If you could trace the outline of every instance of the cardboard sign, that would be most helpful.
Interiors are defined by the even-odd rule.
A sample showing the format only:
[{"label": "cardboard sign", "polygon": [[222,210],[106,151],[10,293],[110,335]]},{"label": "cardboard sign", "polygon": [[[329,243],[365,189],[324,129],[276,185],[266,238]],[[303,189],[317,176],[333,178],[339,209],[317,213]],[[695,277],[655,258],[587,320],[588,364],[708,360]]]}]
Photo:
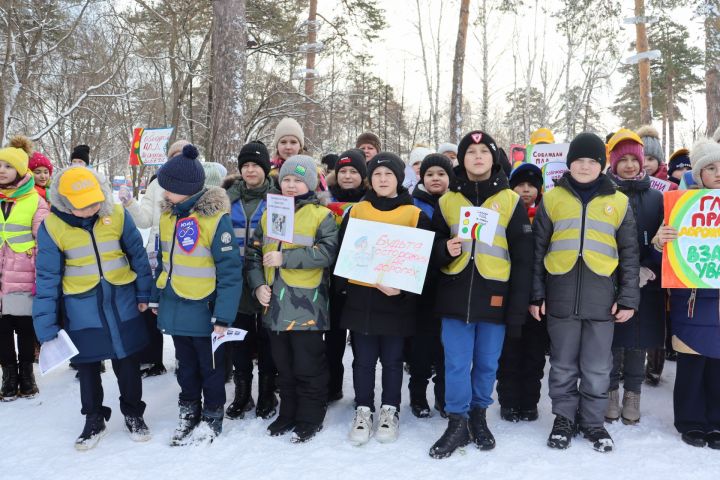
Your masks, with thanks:
[{"label": "cardboard sign", "polygon": [[167,160],[167,143],[173,132],[174,127],[166,128],[135,128],[132,141],[129,162],[129,166],[150,165],[163,165]]},{"label": "cardboard sign", "polygon": [[266,236],[282,242],[293,243],[294,221],[294,216],[295,210],[294,197],[272,194],[267,194],[267,229]]},{"label": "cardboard sign", "polygon": [[345,233],[338,257],[334,273],[335,275],[371,285],[377,284],[419,294],[422,292],[435,234],[426,230],[358,219],[350,217]]},{"label": "cardboard sign", "polygon": [[720,190],[704,190],[676,191],[664,192],[665,223],[678,231],[678,238],[666,244],[663,250],[662,275],[662,288],[720,288]]},{"label": "cardboard sign", "polygon": [[567,155],[569,148],[569,144],[565,143],[563,144],[546,144],[528,145],[527,147],[525,159],[526,163],[532,163],[541,167],[547,163],[552,162],[556,162],[565,164]]},{"label": "cardboard sign", "polygon": [[651,185],[650,185],[652,189],[657,190],[663,192],[669,191],[672,184],[671,182],[667,181],[651,176],[650,177],[650,181]]},{"label": "cardboard sign", "polygon": [[499,220],[499,213],[493,210],[481,207],[461,207],[460,212],[460,224],[458,234],[459,238],[465,240],[475,240],[492,246]]},{"label": "cardboard sign", "polygon": [[542,166],[543,182],[543,191],[546,192],[554,188],[555,184],[563,175],[563,174],[569,170],[565,162],[554,162],[549,162]]}]

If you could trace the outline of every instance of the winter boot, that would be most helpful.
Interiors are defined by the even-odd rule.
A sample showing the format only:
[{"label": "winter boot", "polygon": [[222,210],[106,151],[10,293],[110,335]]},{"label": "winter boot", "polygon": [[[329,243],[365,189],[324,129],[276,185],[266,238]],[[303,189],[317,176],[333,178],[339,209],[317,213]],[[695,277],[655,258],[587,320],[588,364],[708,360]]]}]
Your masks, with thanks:
[{"label": "winter boot", "polygon": [[255,405],[251,395],[252,376],[244,376],[235,371],[234,375],[235,391],[235,396],[233,401],[228,407],[225,413],[230,420],[243,419],[246,413],[253,409]]},{"label": "winter boot", "polygon": [[520,413],[519,409],[512,407],[501,407],[500,415],[503,420],[510,422],[520,422]]},{"label": "winter boot", "polygon": [[192,431],[192,442],[195,444],[209,444],[222,433],[222,427],[224,412],[224,408],[221,406],[216,408],[210,408],[204,407],[202,411],[200,424]]},{"label": "winter boot", "polygon": [[462,448],[470,443],[471,439],[468,422],[468,418],[457,414],[448,414],[448,425],[444,433],[441,437],[431,448],[429,452],[430,457],[438,459],[450,457],[457,448]]},{"label": "winter boot", "polygon": [[593,443],[593,448],[597,451],[605,453],[608,453],[612,451],[614,446],[614,442],[607,431],[604,427],[586,427],[580,426],[580,431],[586,439]]},{"label": "winter boot", "polygon": [[556,415],[552,430],[548,439],[547,444],[550,448],[559,449],[565,449],[569,447],[572,439],[576,433],[576,426],[573,421],[560,415]]},{"label": "winter boot", "polygon": [[152,436],[142,416],[125,416],[125,425],[131,439],[136,442],[145,442],[150,440]]},{"label": "winter boot", "polygon": [[625,390],[624,393],[622,403],[622,422],[627,425],[634,425],[638,423],[640,419],[640,393]]},{"label": "winter boot", "polygon": [[705,439],[709,448],[713,449],[720,450],[720,430],[716,430],[709,433],[705,436]]},{"label": "winter boot", "polygon": [[369,407],[363,406],[356,407],[355,415],[351,429],[348,436],[351,443],[356,446],[362,445],[368,442],[371,435],[372,435],[373,415]]},{"label": "winter boot", "polygon": [[534,408],[520,409],[519,414],[521,421],[534,421],[538,420],[539,416],[537,407],[532,407]]},{"label": "winter boot", "polygon": [[294,419],[281,416],[279,416],[268,426],[267,431],[270,436],[274,437],[283,435],[293,430],[296,424]]},{"label": "winter boot", "polygon": [[411,396],[411,410],[413,414],[418,418],[429,418],[431,415],[430,407],[424,395],[417,395],[415,396]]},{"label": "winter boot", "polygon": [[322,424],[317,424],[305,422],[298,422],[295,427],[291,439],[291,443],[304,443],[312,439],[316,434],[322,430],[323,426]]},{"label": "winter boot", "polygon": [[654,349],[652,350],[648,350],[647,355],[647,363],[646,368],[645,383],[651,386],[659,386],[661,375],[664,367],[665,359],[665,349]]},{"label": "winter boot", "polygon": [[682,441],[691,446],[698,447],[704,447],[707,443],[706,435],[705,432],[697,430],[692,430],[681,434]]},{"label": "winter boot", "polygon": [[434,409],[437,410],[442,418],[448,418],[448,414],[445,410],[445,406],[443,401],[437,399],[437,397],[434,405]]},{"label": "winter boot", "polygon": [[396,407],[387,405],[383,405],[380,410],[379,421],[375,437],[378,442],[383,443],[390,443],[396,441],[399,435],[399,413]]},{"label": "winter boot", "polygon": [[200,422],[200,401],[185,401],[179,400],[179,422],[171,438],[170,443],[171,446],[178,446],[185,445],[190,435]]},{"label": "winter boot", "polygon": [[111,408],[103,406],[101,409],[101,413],[86,415],[86,420],[84,428],[81,434],[75,441],[75,449],[79,451],[84,451],[92,449],[97,445],[101,438],[105,436],[107,432],[105,422],[109,420],[111,416]]},{"label": "winter boot", "polygon": [[277,413],[278,400],[275,394],[276,385],[274,375],[261,374],[259,378],[258,395],[258,399],[256,411],[256,416],[265,419],[270,419]]},{"label": "winter boot", "polygon": [[469,427],[472,439],[479,450],[492,450],[495,446],[495,439],[488,427],[486,419],[486,408],[472,408],[470,414]]},{"label": "winter boot", "polygon": [[19,396],[25,398],[33,398],[39,393],[34,376],[33,363],[29,362],[24,362],[19,364]]},{"label": "winter boot", "polygon": [[608,392],[608,405],[605,414],[605,421],[609,423],[615,422],[620,418],[621,414],[619,395],[619,389],[615,389]]},{"label": "winter boot", "polygon": [[8,402],[17,399],[19,379],[17,362],[12,364],[4,365],[2,367],[3,374],[2,379],[2,385],[0,388],[0,394],[3,402]]},{"label": "winter boot", "polygon": [[153,364],[148,368],[141,370],[141,374],[143,378],[151,377],[153,376],[157,376],[167,373],[166,368],[161,361],[157,363]]}]

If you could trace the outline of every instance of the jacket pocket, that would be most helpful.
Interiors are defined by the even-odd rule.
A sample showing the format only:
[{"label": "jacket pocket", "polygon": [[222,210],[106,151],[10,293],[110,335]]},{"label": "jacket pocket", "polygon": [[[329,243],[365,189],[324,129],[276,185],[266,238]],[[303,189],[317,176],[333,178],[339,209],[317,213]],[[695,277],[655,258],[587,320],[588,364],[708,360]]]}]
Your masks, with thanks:
[{"label": "jacket pocket", "polygon": [[120,321],[127,321],[132,320],[138,317],[140,313],[137,307],[137,298],[134,283],[122,286],[115,286],[115,307]]},{"label": "jacket pocket", "polygon": [[96,288],[87,292],[75,295],[68,295],[64,296],[63,301],[65,316],[65,328],[69,331],[75,331],[93,328],[102,328],[101,313],[98,309],[98,302]]}]

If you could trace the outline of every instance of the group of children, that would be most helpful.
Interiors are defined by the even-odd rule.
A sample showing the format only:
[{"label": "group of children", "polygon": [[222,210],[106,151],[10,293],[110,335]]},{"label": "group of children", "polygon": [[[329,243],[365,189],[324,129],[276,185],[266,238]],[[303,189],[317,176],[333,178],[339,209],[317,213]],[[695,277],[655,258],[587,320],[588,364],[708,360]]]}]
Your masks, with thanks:
[{"label": "group of children", "polygon": [[[486,420],[496,382],[503,420],[536,421],[546,350],[550,350],[549,388],[555,422],[546,444],[552,448],[566,449],[579,431],[602,453],[614,449],[604,421],[637,422],[646,350],[664,346],[665,310],[659,270],[662,248],[678,234],[663,223],[662,196],[650,188],[642,136],[623,128],[606,142],[587,132],[573,138],[566,158],[569,171],[543,194],[542,172],[532,164],[519,165],[507,178],[504,153],[488,133],[475,129],[461,138],[454,160],[440,153],[425,154],[416,172],[395,154],[383,151],[377,135],[361,134],[355,147],[337,156],[326,179],[311,156],[303,155],[303,131],[294,119],[281,120],[273,140],[274,158],[259,140],[244,145],[238,157],[239,175],[226,178],[223,188],[208,186],[197,148],[185,143],[158,171],[157,249],[147,251],[131,215],[113,200],[108,184],[92,169],[74,165],[54,175],[46,204],[33,186],[53,171],[50,163],[39,158],[35,175],[28,172],[30,145],[18,138],[0,152],[0,203],[4,212],[2,259],[27,264],[29,275],[13,278],[5,267],[2,276],[3,331],[12,324],[18,335],[20,365],[14,390],[29,393],[34,343],[30,313],[39,342],[50,341],[64,327],[81,353],[72,360],[78,367],[85,428],[74,444],[79,451],[94,447],[105,433],[111,410],[104,405],[99,362],[110,358],[120,389],[120,408],[133,441],[148,441],[138,354],[148,342],[148,312],[156,315],[157,330],[173,337],[180,389],[178,425],[171,437],[171,445],[211,441],[222,432],[223,418],[243,418],[254,406],[259,417],[270,419],[268,434],[278,436],[292,432],[292,442],[307,442],[321,430],[328,405],[343,397],[343,354],[350,334],[355,411],[348,438],[354,445],[398,439],[404,362],[409,363],[411,412],[420,419],[431,416],[426,390],[434,372],[435,409],[449,420],[445,431],[430,449],[430,457],[444,458],[471,442],[484,451],[497,444]],[[674,348],[679,352],[674,406],[676,427],[688,444],[720,449],[720,328],[717,290],[677,290],[670,297]],[[331,275],[349,222],[353,218],[433,231],[435,239],[422,295]],[[266,195],[272,192],[295,199],[293,242],[279,242],[267,236]],[[709,140],[695,146],[689,156],[694,181],[704,188],[720,188],[720,144]],[[499,218],[492,244],[458,238],[461,207],[494,209]],[[248,336],[231,350],[236,395],[226,410],[224,345],[212,351],[210,333],[224,334],[230,325],[248,330]],[[253,354],[258,354],[259,386],[257,406],[251,396]],[[376,421],[375,374],[378,360],[382,367],[382,392]],[[419,177],[411,193],[405,186],[408,173]],[[3,357],[3,397],[6,367],[12,363]],[[536,141],[552,142],[544,131]],[[625,383],[620,406],[619,384]]]}]

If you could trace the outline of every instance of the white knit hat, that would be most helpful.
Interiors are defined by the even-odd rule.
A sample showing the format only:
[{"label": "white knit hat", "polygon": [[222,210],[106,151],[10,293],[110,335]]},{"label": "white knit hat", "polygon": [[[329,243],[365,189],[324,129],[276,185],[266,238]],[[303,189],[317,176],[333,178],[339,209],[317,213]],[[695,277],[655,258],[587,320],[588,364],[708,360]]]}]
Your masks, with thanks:
[{"label": "white knit hat", "polygon": [[715,162],[720,162],[720,144],[709,138],[702,138],[695,143],[690,151],[689,155],[692,167],[692,176],[699,186],[703,186],[701,178],[701,170],[705,167]]},{"label": "white knit hat", "polygon": [[301,126],[295,119],[288,117],[284,117],[278,124],[275,130],[272,146],[275,150],[281,138],[285,136],[295,136],[300,143],[301,151],[304,146],[304,134]]},{"label": "white knit hat", "polygon": [[457,154],[458,148],[457,144],[451,143],[442,143],[438,146],[437,153],[442,154],[449,152],[453,152],[453,153]]},{"label": "white knit hat", "polygon": [[411,150],[409,157],[409,160],[407,164],[410,166],[414,165],[414,164],[422,162],[427,155],[434,153],[430,148],[424,147],[416,147]]}]

